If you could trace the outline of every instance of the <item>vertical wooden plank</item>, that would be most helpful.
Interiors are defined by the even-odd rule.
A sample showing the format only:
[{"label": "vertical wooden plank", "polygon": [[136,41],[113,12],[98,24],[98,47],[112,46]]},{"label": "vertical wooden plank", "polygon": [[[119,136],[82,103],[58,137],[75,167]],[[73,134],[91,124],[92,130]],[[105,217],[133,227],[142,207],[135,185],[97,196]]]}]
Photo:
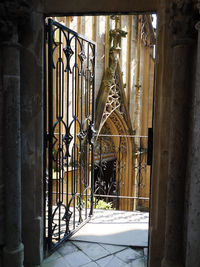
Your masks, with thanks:
[{"label": "vertical wooden plank", "polygon": [[97,16],[93,16],[92,19],[92,40],[96,42],[97,27]]}]

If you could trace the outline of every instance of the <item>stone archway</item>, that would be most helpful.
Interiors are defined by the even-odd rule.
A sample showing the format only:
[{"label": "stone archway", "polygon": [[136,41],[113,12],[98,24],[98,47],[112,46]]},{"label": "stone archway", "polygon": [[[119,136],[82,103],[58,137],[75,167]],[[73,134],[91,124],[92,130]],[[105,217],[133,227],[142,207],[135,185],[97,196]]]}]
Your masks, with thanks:
[{"label": "stone archway", "polygon": [[[99,136],[97,138],[96,143],[101,142],[105,139],[109,139],[113,145],[112,154],[111,152],[113,158],[116,158],[116,183],[118,186],[118,190],[121,196],[134,196],[136,188],[135,189],[136,184],[135,179],[135,171],[134,167],[135,161],[134,155],[135,143],[133,138],[129,138],[130,134],[129,135],[129,130],[122,116],[116,109],[107,119],[104,124],[104,125],[101,129]],[[131,211],[135,210],[135,203],[133,200],[129,200],[125,199],[119,201],[119,209]],[[112,149],[109,147],[107,147],[104,152],[106,156],[106,149],[110,151]]]}]

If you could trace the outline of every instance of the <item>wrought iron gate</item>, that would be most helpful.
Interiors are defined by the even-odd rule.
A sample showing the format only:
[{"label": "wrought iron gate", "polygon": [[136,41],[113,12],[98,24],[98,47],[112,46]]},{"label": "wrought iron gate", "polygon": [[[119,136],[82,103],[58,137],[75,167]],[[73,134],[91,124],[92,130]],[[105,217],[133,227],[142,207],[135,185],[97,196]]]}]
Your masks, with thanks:
[{"label": "wrought iron gate", "polygon": [[[104,208],[108,209],[132,211],[149,211],[149,206],[150,172],[150,168],[147,163],[147,147],[148,136],[126,135],[114,135],[102,133],[97,136],[95,143],[94,180],[94,208],[101,208],[104,204]],[[99,200],[105,203],[101,202],[99,206]]]},{"label": "wrought iron gate", "polygon": [[93,202],[94,152],[93,138],[94,134],[94,97],[95,75],[95,43],[91,41],[51,19],[49,19],[46,25],[45,61],[45,70],[44,119],[44,196],[45,221],[44,222],[45,235],[45,239],[49,249],[52,249],[74,233],[78,229],[89,219],[93,212]]}]

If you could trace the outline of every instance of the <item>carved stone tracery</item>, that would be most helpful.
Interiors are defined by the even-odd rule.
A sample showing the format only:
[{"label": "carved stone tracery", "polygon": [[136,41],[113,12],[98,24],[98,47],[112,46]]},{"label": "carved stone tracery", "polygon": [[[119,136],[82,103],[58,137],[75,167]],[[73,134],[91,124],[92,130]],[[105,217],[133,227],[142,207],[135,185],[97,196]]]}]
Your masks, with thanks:
[{"label": "carved stone tracery", "polygon": [[112,86],[111,87],[107,99],[104,110],[101,122],[99,129],[99,133],[100,132],[104,124],[108,118],[115,110],[120,108],[121,104],[121,102],[120,91],[116,80],[116,76],[115,75],[115,79]]}]

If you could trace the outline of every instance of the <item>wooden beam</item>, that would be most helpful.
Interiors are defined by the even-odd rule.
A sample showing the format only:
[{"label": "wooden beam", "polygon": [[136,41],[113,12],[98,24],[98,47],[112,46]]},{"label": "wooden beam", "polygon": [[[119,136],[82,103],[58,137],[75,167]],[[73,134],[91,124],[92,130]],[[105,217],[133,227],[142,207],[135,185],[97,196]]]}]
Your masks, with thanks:
[{"label": "wooden beam", "polygon": [[122,0],[124,1],[118,0],[114,0],[110,1],[106,0],[97,1],[89,0],[81,1],[83,0],[75,0],[71,1],[61,0],[57,0],[55,5],[55,0],[44,0],[44,13],[47,15],[85,15],[94,15],[94,14],[98,15],[102,14],[121,13],[123,14],[141,12],[156,12],[160,5],[162,1],[158,0],[142,0],[138,1]]}]

